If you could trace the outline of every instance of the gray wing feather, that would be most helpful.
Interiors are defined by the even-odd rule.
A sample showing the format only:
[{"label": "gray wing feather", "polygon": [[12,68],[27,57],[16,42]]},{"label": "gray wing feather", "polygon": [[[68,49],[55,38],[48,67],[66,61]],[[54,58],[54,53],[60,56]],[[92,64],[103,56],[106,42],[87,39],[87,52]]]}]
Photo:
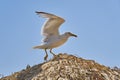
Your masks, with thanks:
[{"label": "gray wing feather", "polygon": [[41,33],[42,35],[47,37],[48,38],[50,36],[57,35],[55,36],[59,35],[59,28],[62,23],[66,21],[62,18],[53,14],[48,13],[44,12],[35,12],[39,15],[42,16],[42,17],[47,19],[43,26],[42,25]]}]

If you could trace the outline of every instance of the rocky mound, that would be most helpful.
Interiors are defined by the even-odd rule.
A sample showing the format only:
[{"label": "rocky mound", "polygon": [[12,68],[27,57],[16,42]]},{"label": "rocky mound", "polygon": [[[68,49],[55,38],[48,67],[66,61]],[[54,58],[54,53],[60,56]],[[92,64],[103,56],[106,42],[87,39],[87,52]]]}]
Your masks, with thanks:
[{"label": "rocky mound", "polygon": [[23,70],[19,72],[16,72],[13,74],[12,75],[1,78],[0,80],[120,80],[120,71],[114,69],[110,69],[110,68],[103,65],[101,65],[92,60],[87,60],[80,58],[77,57],[72,55],[64,54],[59,54],[57,55],[52,59],[47,62],[33,66],[34,67],[27,66],[26,69]]}]

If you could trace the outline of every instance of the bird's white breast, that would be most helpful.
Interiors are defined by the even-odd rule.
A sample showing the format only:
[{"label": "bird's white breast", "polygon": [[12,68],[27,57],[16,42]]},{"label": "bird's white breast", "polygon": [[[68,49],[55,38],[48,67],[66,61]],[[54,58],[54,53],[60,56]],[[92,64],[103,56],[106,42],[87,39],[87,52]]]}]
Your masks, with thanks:
[{"label": "bird's white breast", "polygon": [[52,36],[54,37],[50,37],[47,42],[44,43],[44,45],[47,45],[47,49],[58,47],[62,45],[66,42],[68,38],[67,37],[59,36]]}]

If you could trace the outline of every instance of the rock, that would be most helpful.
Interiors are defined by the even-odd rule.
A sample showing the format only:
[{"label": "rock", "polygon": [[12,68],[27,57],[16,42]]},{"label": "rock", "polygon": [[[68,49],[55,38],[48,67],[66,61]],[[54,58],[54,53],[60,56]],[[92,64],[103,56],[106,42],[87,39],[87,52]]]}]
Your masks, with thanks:
[{"label": "rock", "polygon": [[57,55],[52,59],[47,62],[33,66],[34,67],[29,67],[31,66],[27,65],[26,69],[20,71],[13,74],[12,75],[1,78],[0,80],[120,80],[120,71],[118,71],[118,68],[112,69],[103,65],[101,65],[92,60],[87,60],[80,58],[76,57],[76,56],[65,54],[59,54]]}]

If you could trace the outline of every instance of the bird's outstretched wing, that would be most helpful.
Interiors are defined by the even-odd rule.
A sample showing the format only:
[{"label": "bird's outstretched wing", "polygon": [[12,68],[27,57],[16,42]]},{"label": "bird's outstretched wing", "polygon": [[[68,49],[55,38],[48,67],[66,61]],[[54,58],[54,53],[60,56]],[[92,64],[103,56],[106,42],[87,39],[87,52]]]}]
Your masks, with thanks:
[{"label": "bird's outstretched wing", "polygon": [[35,12],[39,15],[42,16],[42,17],[47,19],[43,26],[42,25],[41,33],[42,35],[47,37],[48,38],[50,36],[56,36],[54,35],[58,36],[59,34],[59,28],[62,23],[66,21],[62,18],[53,14],[48,13],[44,12]]}]

